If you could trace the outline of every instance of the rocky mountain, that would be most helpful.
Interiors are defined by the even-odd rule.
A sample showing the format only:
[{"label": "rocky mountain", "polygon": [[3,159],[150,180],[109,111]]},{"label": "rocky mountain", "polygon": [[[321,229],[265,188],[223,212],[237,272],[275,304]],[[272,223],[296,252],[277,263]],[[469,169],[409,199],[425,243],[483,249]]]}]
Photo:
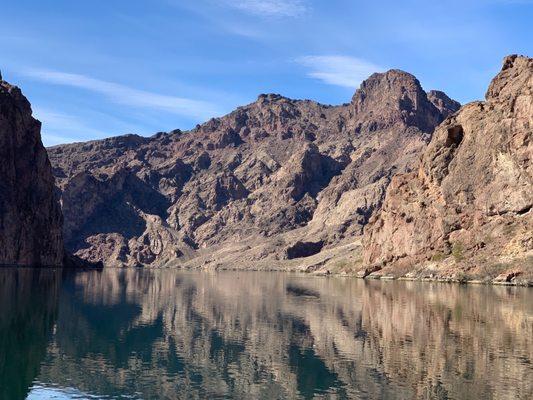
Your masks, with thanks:
[{"label": "rocky mountain", "polygon": [[[329,106],[306,100],[293,100],[274,94],[260,95],[256,101],[221,118],[214,118],[188,132],[159,133],[149,138],[130,135],[89,142],[57,146],[48,149],[60,192],[65,222],[64,232],[67,249],[88,261],[103,261],[107,265],[173,265],[272,268],[297,265],[317,254],[323,255],[340,246],[349,254],[368,221],[380,207],[392,176],[398,172],[410,172],[427,144],[435,127],[461,106],[439,91],[425,92],[415,77],[398,69],[374,75],[362,83],[349,104]],[[317,268],[323,261],[309,263],[309,268]]]},{"label": "rocky mountain", "polygon": [[57,266],[62,265],[64,253],[62,235],[62,218],[60,205],[54,191],[54,179],[47,153],[41,142],[40,133],[41,123],[33,118],[30,104],[19,89],[2,80],[0,75],[0,254],[0,265],[7,265]]},{"label": "rocky mountain", "polygon": [[533,59],[514,55],[505,58],[501,72],[493,79],[486,94],[486,100],[468,104],[438,127],[432,140],[415,170],[395,176],[388,187],[381,212],[373,216],[366,230],[364,242],[364,259],[367,264],[376,266],[373,270],[385,267],[378,274],[403,274],[408,270],[415,274],[429,276],[482,277],[506,281],[521,279],[533,280],[533,127]]}]

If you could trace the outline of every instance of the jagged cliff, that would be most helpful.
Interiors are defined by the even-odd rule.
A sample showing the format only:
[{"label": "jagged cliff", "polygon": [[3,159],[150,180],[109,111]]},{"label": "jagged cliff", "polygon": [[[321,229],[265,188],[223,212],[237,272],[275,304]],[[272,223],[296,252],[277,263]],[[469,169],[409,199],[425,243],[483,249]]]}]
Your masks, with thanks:
[{"label": "jagged cliff", "polygon": [[366,229],[364,243],[364,259],[367,264],[385,268],[377,274],[401,275],[408,271],[417,275],[468,278],[493,278],[506,281],[526,279],[533,280],[533,163],[533,58],[510,56],[504,59],[502,71],[491,81],[485,100],[468,104],[438,127],[416,170],[396,175],[389,186],[381,212],[372,218]]},{"label": "jagged cliff", "polygon": [[18,88],[7,83],[0,78],[0,265],[60,266],[63,262],[62,219],[60,205],[54,193],[54,179],[47,153],[41,142],[40,133],[41,123],[33,118],[30,104]]},{"label": "jagged cliff", "polygon": [[[328,106],[305,100],[292,100],[275,94],[261,95],[256,101],[221,118],[215,118],[189,132],[174,131],[147,138],[131,135],[90,142],[51,147],[49,151],[61,197],[65,223],[64,232],[67,249],[88,261],[103,261],[108,265],[149,265],[176,264],[193,266],[214,265],[237,267],[274,268],[280,263],[300,265],[304,259],[342,245],[350,250],[368,221],[380,207],[387,187],[396,172],[409,172],[428,142],[435,127],[458,108],[459,104],[436,90],[426,94],[414,76],[399,70],[392,70],[385,73],[375,74],[363,83],[349,104]],[[315,268],[325,261],[321,260],[309,266]]]}]

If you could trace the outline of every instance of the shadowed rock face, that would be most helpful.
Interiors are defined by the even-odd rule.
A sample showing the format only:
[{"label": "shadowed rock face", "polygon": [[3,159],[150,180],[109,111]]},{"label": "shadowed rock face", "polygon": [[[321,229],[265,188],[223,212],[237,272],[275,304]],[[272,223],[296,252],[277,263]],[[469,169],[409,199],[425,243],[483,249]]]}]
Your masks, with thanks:
[{"label": "shadowed rock face", "polygon": [[[284,259],[297,241],[319,243],[329,249],[362,234],[362,228],[380,206],[391,177],[395,172],[409,171],[426,145],[435,126],[458,108],[458,104],[439,92],[430,99],[414,76],[401,71],[393,70],[386,73],[372,75],[355,94],[351,103],[339,106],[328,106],[305,100],[293,100],[274,94],[260,95],[256,101],[221,118],[212,119],[188,132],[174,131],[147,138],[131,135],[97,141],[51,147],[49,153],[61,193],[65,221],[65,239],[68,249],[85,259],[104,262],[109,265],[157,265],[179,258],[183,263],[215,249],[229,257],[227,262]],[[214,262],[203,258],[202,265]]]},{"label": "shadowed rock face", "polygon": [[0,264],[60,266],[63,260],[62,221],[60,205],[54,193],[54,179],[47,153],[41,142],[40,133],[41,123],[33,118],[30,104],[17,87],[12,86],[0,78]]},{"label": "shadowed rock face", "polygon": [[485,270],[493,263],[500,263],[501,268],[493,273],[509,269],[518,269],[519,273],[531,273],[533,266],[533,215],[531,209],[533,202],[533,58],[510,56],[505,58],[502,70],[492,81],[486,95],[486,101],[468,104],[438,127],[416,171],[396,175],[389,186],[381,213],[366,228],[364,259],[368,263],[388,263],[395,266],[440,262],[444,269],[456,270],[460,267],[467,271],[484,275],[492,273]]}]

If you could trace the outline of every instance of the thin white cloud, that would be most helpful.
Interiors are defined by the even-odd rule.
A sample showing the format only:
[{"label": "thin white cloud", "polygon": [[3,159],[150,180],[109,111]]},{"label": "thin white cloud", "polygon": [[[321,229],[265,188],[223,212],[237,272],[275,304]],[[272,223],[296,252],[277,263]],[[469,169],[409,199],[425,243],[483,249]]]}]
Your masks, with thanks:
[{"label": "thin white cloud", "polygon": [[273,17],[297,17],[303,15],[310,9],[304,0],[223,0],[227,5],[248,13],[260,16]]},{"label": "thin white cloud", "polygon": [[83,75],[56,71],[36,69],[26,69],[22,73],[27,76],[37,80],[49,83],[79,88],[98,93],[106,97],[111,101],[119,104],[142,108],[148,108],[193,118],[204,119],[219,115],[219,110],[214,104],[204,101],[165,95],[140,90],[116,83],[97,79]]},{"label": "thin white cloud", "polygon": [[45,147],[49,147],[64,144],[79,142],[83,141],[85,141],[81,139],[77,139],[67,136],[58,135],[47,133],[42,133],[42,136],[41,134],[43,144]]},{"label": "thin white cloud", "polygon": [[380,72],[384,70],[383,68],[365,60],[349,56],[331,55],[323,55],[321,56],[306,56],[298,58],[296,61],[309,69],[308,76],[322,81],[328,84],[352,88],[357,88],[361,82],[370,76],[373,72]]},{"label": "thin white cloud", "polygon": [[84,140],[87,137],[97,138],[102,136],[102,132],[87,125],[74,116],[40,107],[33,107],[33,116],[42,122],[42,133],[41,131],[42,140],[45,146],[68,143]]}]

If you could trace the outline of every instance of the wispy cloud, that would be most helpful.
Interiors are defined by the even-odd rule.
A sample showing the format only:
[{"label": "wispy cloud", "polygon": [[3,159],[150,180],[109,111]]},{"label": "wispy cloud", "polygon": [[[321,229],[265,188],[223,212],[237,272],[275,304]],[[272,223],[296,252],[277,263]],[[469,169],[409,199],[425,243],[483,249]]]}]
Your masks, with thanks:
[{"label": "wispy cloud", "polygon": [[84,140],[74,138],[67,136],[58,135],[49,133],[42,133],[41,138],[42,136],[42,142],[45,147],[49,147],[58,145],[79,142]]},{"label": "wispy cloud", "polygon": [[306,13],[309,9],[308,4],[303,0],[222,0],[228,5],[235,8],[254,15],[270,17],[297,17]]},{"label": "wispy cloud", "polygon": [[201,119],[206,119],[220,114],[219,108],[210,102],[179,97],[164,95],[137,89],[116,83],[102,80],[83,75],[56,71],[37,69],[27,69],[22,71],[24,75],[37,80],[49,83],[79,88],[94,92],[103,95],[111,101],[119,104],[131,106],[139,108],[148,108],[172,113],[183,116]]},{"label": "wispy cloud", "polygon": [[328,84],[352,88],[357,88],[361,82],[373,73],[383,71],[383,68],[372,63],[361,59],[347,56],[333,55],[324,55],[320,56],[306,56],[298,58],[296,61],[309,69],[308,76],[322,81]]},{"label": "wispy cloud", "polygon": [[69,143],[82,140],[88,137],[97,138],[102,136],[102,132],[87,125],[78,118],[74,116],[40,107],[33,107],[33,116],[42,122],[42,139],[45,146],[50,146],[58,144]]}]

